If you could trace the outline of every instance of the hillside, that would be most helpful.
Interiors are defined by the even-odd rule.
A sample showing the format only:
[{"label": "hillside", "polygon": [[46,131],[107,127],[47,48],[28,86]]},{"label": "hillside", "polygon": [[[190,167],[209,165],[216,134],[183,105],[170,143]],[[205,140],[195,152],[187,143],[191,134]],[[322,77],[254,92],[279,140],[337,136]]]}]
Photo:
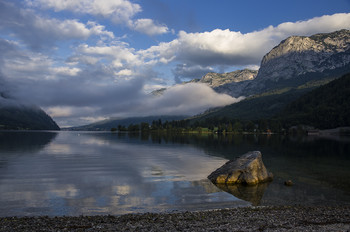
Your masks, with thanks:
[{"label": "hillside", "polygon": [[311,81],[305,84],[295,87],[287,87],[267,92],[257,95],[255,95],[237,103],[220,108],[212,110],[196,116],[191,119],[192,122],[199,121],[204,121],[210,118],[226,118],[231,120],[235,119],[248,120],[267,119],[273,117],[281,111],[291,102],[297,99],[306,93],[320,86],[329,82],[334,79],[327,79],[320,81]]},{"label": "hillside", "polygon": [[350,73],[349,73],[339,78],[306,94],[289,104],[277,117],[290,125],[300,125],[298,124],[310,125],[320,129],[326,129],[344,126],[350,126]]},{"label": "hillside", "polygon": [[38,107],[20,106],[0,106],[0,130],[58,130],[60,129],[50,116],[47,115],[43,110]]}]

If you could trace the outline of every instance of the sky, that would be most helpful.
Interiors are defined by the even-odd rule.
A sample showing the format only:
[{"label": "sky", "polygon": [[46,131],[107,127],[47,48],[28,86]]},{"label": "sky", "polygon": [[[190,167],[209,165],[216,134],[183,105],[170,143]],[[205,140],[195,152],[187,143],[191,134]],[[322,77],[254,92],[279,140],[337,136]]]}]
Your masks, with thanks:
[{"label": "sky", "polygon": [[[175,85],[182,82],[201,77],[209,72],[227,72],[245,68],[258,69],[263,56],[287,37],[294,35],[305,36],[350,28],[350,0],[297,0],[291,1],[269,0],[250,0],[244,1],[222,0],[52,0],[0,0],[0,91],[24,104],[34,104],[40,106],[62,127],[82,125],[113,117],[149,116],[154,115],[191,115],[199,113],[209,108],[230,104],[240,100],[224,94],[219,94],[203,84]],[[156,97],[150,94],[152,90],[173,86],[161,96]],[[7,100],[0,97],[0,106]]]}]

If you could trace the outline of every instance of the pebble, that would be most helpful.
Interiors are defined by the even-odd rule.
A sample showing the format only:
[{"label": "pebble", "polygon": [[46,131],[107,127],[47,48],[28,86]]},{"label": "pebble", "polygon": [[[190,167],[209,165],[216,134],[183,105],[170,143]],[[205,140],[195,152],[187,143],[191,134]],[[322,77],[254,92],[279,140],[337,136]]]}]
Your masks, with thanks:
[{"label": "pebble", "polygon": [[350,231],[350,206],[271,206],[269,207],[253,207],[215,210],[207,211],[160,214],[151,213],[141,214],[130,214],[118,216],[107,215],[103,216],[53,217],[10,217],[0,218],[0,232],[4,231],[8,232],[15,231],[103,231]]}]

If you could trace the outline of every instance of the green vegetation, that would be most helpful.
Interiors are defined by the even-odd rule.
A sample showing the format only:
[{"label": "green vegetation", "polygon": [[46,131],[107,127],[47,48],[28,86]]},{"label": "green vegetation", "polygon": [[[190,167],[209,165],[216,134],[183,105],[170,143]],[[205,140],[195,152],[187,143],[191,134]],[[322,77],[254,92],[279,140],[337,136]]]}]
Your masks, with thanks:
[{"label": "green vegetation", "polygon": [[314,89],[315,88],[328,83],[335,78],[330,78],[326,79],[314,81],[310,81],[304,84],[294,87],[296,88],[287,87],[276,89],[257,95],[248,98],[240,102],[230,105],[214,110],[205,113],[192,118],[191,120],[195,122],[196,121],[202,122],[210,118],[222,118],[226,117],[232,120],[238,119],[243,120],[249,120],[270,119],[280,112],[291,102],[297,99],[306,93]]},{"label": "green vegetation", "polygon": [[350,73],[340,78],[335,80],[308,93],[289,104],[278,116],[279,119],[283,121],[287,125],[297,125],[301,124],[313,126],[320,129],[326,129],[350,125]]}]

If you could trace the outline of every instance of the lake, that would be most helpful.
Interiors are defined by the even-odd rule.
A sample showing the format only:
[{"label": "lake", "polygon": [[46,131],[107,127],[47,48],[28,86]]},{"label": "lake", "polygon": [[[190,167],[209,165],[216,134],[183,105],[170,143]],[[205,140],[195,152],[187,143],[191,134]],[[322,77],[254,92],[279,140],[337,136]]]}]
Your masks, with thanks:
[{"label": "lake", "polygon": [[[86,215],[139,213],[150,212],[172,212],[188,210],[200,210],[258,205],[341,205],[350,204],[350,137],[315,137],[311,136],[291,137],[275,135],[240,135],[232,136],[204,135],[149,135],[103,132],[42,132],[8,131],[0,133],[0,216],[35,216],[44,215],[53,216],[68,215],[73,216]],[[274,175],[274,182],[253,187],[225,188],[220,189],[211,183],[206,177],[213,171],[229,160],[253,150],[261,151],[265,165]],[[287,187],[282,183],[290,178],[295,184],[291,187]]]}]

